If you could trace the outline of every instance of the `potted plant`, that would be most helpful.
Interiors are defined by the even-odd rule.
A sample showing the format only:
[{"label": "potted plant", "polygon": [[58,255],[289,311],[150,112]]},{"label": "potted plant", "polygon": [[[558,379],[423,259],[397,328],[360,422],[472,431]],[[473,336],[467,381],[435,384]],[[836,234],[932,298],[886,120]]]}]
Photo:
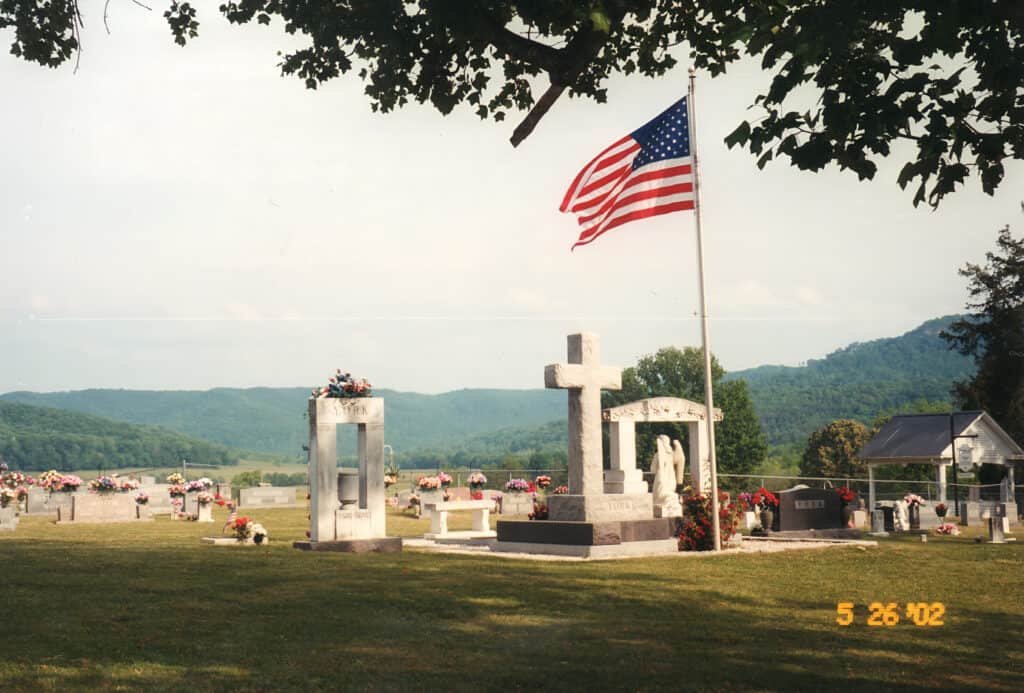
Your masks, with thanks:
[{"label": "potted plant", "polygon": [[513,493],[523,493],[528,491],[530,484],[524,479],[520,478],[516,478],[508,481],[505,485],[506,491]]},{"label": "potted plant", "polygon": [[920,529],[920,506],[924,503],[924,499],[918,495],[912,493],[905,495],[904,500],[908,505],[910,529],[915,530]]},{"label": "potted plant", "polygon": [[90,491],[103,495],[106,494],[112,494],[118,490],[118,483],[112,476],[101,476],[96,479],[89,481],[89,487]]},{"label": "potted plant", "polygon": [[475,500],[483,500],[483,488],[487,481],[487,477],[481,472],[473,472],[468,476],[468,481],[471,491],[471,498]]},{"label": "potted plant", "polygon": [[753,504],[759,511],[761,526],[763,532],[771,531],[773,527],[775,515],[775,511],[779,504],[779,500],[777,496],[764,488],[762,486],[752,497]]},{"label": "potted plant", "polygon": [[444,472],[438,472],[437,477],[440,484],[441,488],[446,489],[452,484],[453,480],[452,476]]},{"label": "potted plant", "polygon": [[852,519],[856,495],[852,490],[845,486],[841,486],[836,489],[837,494],[842,504],[841,512],[842,514],[842,525],[845,527],[852,527],[853,523]]}]

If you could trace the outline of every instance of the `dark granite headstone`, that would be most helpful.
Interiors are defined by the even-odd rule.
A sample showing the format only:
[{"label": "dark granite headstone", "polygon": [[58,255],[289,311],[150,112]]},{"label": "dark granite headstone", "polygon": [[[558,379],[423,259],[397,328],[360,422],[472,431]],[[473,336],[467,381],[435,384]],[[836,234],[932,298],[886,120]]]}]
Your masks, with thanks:
[{"label": "dark granite headstone", "polygon": [[779,531],[793,531],[813,529],[829,529],[842,528],[842,502],[834,489],[797,488],[779,492]]}]

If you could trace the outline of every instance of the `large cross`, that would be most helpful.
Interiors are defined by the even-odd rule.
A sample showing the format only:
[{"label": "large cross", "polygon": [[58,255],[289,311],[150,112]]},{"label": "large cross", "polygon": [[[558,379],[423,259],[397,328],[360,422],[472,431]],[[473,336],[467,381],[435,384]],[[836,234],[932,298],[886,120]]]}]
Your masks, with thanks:
[{"label": "large cross", "polygon": [[621,390],[621,368],[600,365],[599,337],[591,332],[568,335],[568,363],[545,366],[545,388],[568,389],[569,448],[568,453],[569,493],[575,495],[603,494],[604,490],[602,462],[601,407],[600,394],[602,389]]}]

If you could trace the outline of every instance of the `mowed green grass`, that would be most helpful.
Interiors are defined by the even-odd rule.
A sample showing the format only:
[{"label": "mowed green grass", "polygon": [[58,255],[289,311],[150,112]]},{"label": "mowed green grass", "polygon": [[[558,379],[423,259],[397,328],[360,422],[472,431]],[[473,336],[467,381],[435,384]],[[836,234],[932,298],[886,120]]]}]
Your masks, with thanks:
[{"label": "mowed green grass", "polygon": [[[877,548],[840,548],[755,555],[676,557],[596,562],[537,562],[485,556],[447,555],[407,550],[397,555],[360,555],[301,552],[290,547],[307,529],[306,509],[259,510],[252,514],[270,530],[271,546],[259,548],[201,546],[199,537],[218,533],[226,515],[218,508],[214,525],[159,520],[138,524],[58,526],[42,518],[24,518],[16,533],[0,533],[0,643],[0,690],[501,690],[992,690],[1024,690],[1024,546],[975,544],[970,537],[883,540]],[[905,618],[892,627],[867,627],[869,602],[943,602],[947,608],[944,627],[917,627]],[[389,533],[413,537],[427,530],[427,521],[389,515]],[[855,623],[847,628],[836,625],[836,603],[855,602]],[[463,517],[452,528],[469,526]]]}]

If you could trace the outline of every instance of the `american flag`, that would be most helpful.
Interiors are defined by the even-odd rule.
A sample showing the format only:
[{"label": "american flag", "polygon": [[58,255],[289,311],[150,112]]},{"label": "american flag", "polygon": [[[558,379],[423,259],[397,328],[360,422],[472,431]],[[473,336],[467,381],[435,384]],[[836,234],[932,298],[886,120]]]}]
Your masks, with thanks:
[{"label": "american flag", "polygon": [[590,243],[606,232],[623,224],[640,219],[694,208],[693,177],[691,160],[687,97],[683,97],[654,119],[603,150],[580,171],[566,193],[559,211],[577,214],[582,231],[573,248]]}]

